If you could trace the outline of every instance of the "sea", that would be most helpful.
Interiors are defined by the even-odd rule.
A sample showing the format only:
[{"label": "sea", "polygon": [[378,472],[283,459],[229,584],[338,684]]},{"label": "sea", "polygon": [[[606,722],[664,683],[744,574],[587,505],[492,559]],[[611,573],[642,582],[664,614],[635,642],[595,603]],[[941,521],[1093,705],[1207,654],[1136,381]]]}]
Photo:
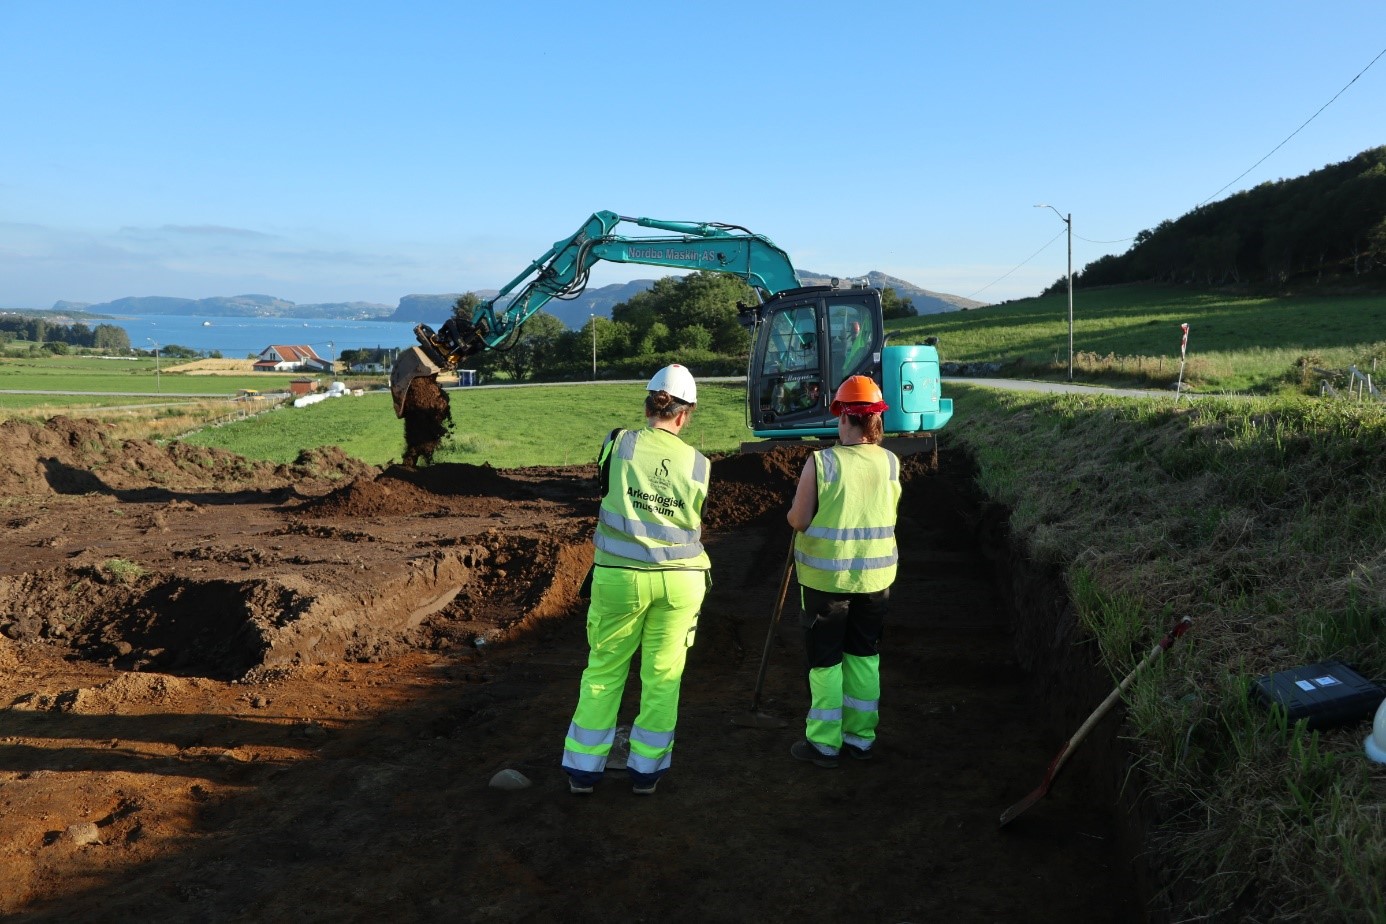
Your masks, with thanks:
[{"label": "sea", "polygon": [[[87,321],[87,325],[110,324],[126,329],[132,348],[146,350],[176,345],[203,353],[220,352],[224,358],[242,358],[257,355],[271,345],[309,345],[323,358],[333,359],[347,349],[407,348],[418,344],[413,332],[415,322],[289,318],[207,317],[163,315],[130,316]],[[436,329],[446,317],[423,321]]]}]

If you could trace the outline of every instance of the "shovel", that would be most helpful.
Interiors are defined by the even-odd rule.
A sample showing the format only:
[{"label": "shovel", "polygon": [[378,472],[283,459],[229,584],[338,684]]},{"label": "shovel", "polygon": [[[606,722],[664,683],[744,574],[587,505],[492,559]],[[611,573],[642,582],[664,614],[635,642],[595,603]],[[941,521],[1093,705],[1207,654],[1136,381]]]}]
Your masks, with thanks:
[{"label": "shovel", "polygon": [[1161,639],[1143,660],[1128,674],[1087,719],[1078,730],[1064,745],[1051,763],[1040,786],[1005,811],[1000,818],[999,827],[1003,827],[1048,794],[1057,774],[1073,751],[1103,716],[1110,710],[1137,675],[1173,644],[1193,623],[1186,615]]},{"label": "shovel", "polygon": [[769,625],[750,709],[745,713],[732,717],[732,723],[742,727],[770,729],[784,728],[786,724],[785,720],[759,711],[759,705],[766,673],[771,644],[786,598],[794,561],[794,544],[792,535],[778,593],[777,600]]}]

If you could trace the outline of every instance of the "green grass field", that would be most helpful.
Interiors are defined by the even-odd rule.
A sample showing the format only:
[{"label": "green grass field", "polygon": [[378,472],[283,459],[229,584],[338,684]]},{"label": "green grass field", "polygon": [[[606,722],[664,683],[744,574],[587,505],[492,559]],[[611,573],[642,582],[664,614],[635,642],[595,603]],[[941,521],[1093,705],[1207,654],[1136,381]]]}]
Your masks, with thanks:
[{"label": "green grass field", "polygon": [[[188,375],[164,371],[171,363],[163,362],[157,375],[153,358],[115,359],[84,355],[46,356],[0,356],[0,390],[39,390],[99,393],[142,393],[167,396],[212,395],[233,396],[239,389],[286,390],[294,375],[285,373],[248,373],[244,375]],[[5,400],[12,396],[0,395],[0,407],[9,406]]]},{"label": "green grass field", "polygon": [[[1304,383],[1299,372],[1300,360],[1307,357],[1312,365],[1342,369],[1353,363],[1370,372],[1375,361],[1386,361],[1386,295],[1290,297],[1235,297],[1148,286],[1128,286],[1074,292],[1075,379],[1113,384],[1164,386],[1174,382],[1179,372],[1180,323],[1191,324],[1185,380],[1198,389],[1211,392],[1252,392],[1270,394],[1315,388],[1317,379]],[[941,357],[952,362],[1004,362],[1013,376],[1066,376],[1068,360],[1068,307],[1067,294],[890,322],[892,343],[919,343],[927,336],[938,336]]]},{"label": "green grass field", "polygon": [[[498,468],[581,464],[594,461],[603,437],[616,427],[642,427],[644,391],[639,384],[593,384],[495,389],[482,387],[449,391],[455,431],[434,457],[434,462],[488,463]],[[185,436],[187,442],[224,448],[251,458],[291,462],[300,450],[334,444],[353,457],[381,465],[400,459],[404,449],[403,423],[395,418],[388,391],[353,397],[334,398],[301,408],[285,407]],[[745,426],[744,387],[704,383],[699,389],[699,405],[682,435],[687,442],[708,454],[733,450],[751,436]]]}]

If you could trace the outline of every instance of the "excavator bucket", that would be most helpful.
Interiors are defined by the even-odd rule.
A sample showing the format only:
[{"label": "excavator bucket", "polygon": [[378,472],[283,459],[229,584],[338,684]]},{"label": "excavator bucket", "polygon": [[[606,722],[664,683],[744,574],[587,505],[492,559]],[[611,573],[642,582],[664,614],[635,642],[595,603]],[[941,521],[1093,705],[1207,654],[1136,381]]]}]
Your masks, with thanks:
[{"label": "excavator bucket", "polygon": [[397,418],[404,418],[406,411],[406,402],[411,383],[418,377],[437,377],[443,370],[419,347],[413,347],[399,355],[391,372],[390,383],[395,411]]}]

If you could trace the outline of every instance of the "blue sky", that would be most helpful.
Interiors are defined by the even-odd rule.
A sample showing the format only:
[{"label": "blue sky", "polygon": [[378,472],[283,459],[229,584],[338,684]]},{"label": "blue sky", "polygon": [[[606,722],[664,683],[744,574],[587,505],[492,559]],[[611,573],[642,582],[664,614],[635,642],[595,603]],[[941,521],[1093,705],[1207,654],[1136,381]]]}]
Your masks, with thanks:
[{"label": "blue sky", "polygon": [[[1386,27],[1382,0],[1122,3],[746,2],[655,3],[259,2],[2,2],[0,21],[0,307],[47,308],[60,299],[95,303],[129,295],[214,296],[261,292],[303,303],[359,300],[394,304],[402,295],[497,288],[597,210],[665,219],[730,222],[767,235],[790,253],[799,269],[845,276],[880,270],[925,288],[990,302],[1033,295],[1065,273],[1065,223],[1042,202],[1072,216],[1075,269],[1207,200],[1339,162],[1386,140]],[[594,285],[667,274],[658,267],[599,264]]]}]

